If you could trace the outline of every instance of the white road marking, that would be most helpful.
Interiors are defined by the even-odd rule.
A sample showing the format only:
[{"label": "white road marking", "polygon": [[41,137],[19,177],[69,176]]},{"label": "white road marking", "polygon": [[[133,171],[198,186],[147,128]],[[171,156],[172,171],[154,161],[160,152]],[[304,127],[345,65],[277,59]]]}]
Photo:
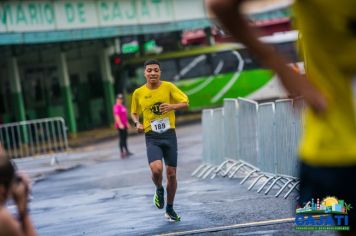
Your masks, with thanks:
[{"label": "white road marking", "polygon": [[246,223],[236,224],[232,225],[215,227],[200,229],[196,230],[192,230],[176,232],[163,234],[159,234],[158,236],[168,236],[185,235],[203,233],[209,232],[213,232],[229,230],[241,228],[270,225],[272,224],[287,223],[294,222],[296,218],[281,218],[283,219],[278,219],[262,221]]}]

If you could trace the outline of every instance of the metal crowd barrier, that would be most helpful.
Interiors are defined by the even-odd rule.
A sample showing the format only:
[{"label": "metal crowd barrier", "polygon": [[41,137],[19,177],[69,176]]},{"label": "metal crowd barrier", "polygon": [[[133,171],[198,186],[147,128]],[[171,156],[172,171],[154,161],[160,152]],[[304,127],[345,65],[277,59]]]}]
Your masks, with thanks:
[{"label": "metal crowd barrier", "polygon": [[40,155],[44,155],[67,152],[68,148],[68,143],[65,122],[63,118],[59,117],[57,118],[50,118],[10,123],[0,125],[0,142],[7,153],[12,158],[20,158]]},{"label": "metal crowd barrier", "polygon": [[[223,177],[227,176],[231,178],[235,176],[239,171],[243,171],[248,173],[246,177],[240,183],[244,183],[250,176],[258,171],[257,164],[257,119],[256,117],[258,104],[253,101],[241,98],[237,99],[239,100],[234,100],[238,103],[237,108],[234,113],[231,110],[230,113],[235,114],[235,118],[233,121],[234,125],[232,127],[230,123],[225,123],[225,138],[227,140],[229,136],[234,136],[233,132],[237,138],[236,153],[233,159],[232,163],[229,159],[220,166],[220,170],[226,169],[225,172],[220,173]],[[229,100],[224,102],[225,113],[229,113],[230,108],[228,104]],[[244,142],[239,141],[244,139]],[[216,175],[212,176],[213,179]],[[227,150],[230,147],[226,147]],[[225,118],[229,119],[230,117]]]},{"label": "metal crowd barrier", "polygon": [[198,177],[201,177],[209,170],[214,167],[211,160],[213,160],[214,159],[211,150],[210,152],[210,148],[212,144],[212,139],[210,138],[213,133],[212,125],[213,123],[213,110],[211,109],[204,109],[202,113],[202,124],[203,130],[202,128],[203,136],[203,153],[204,163],[197,168],[192,174],[192,176],[193,176],[199,173]]},{"label": "metal crowd barrier", "polygon": [[[215,170],[211,178],[215,178],[219,173],[224,173],[223,176],[225,176],[229,173],[231,169],[235,168],[240,163],[237,158],[239,149],[238,134],[237,118],[238,114],[237,112],[238,104],[236,99],[224,99],[223,116],[223,120],[222,118],[224,135],[223,136],[223,156],[226,160],[221,163]],[[215,145],[214,143],[209,145]]]},{"label": "metal crowd barrier", "polygon": [[[211,179],[217,176],[235,178],[238,173],[244,177],[240,183],[242,184],[250,178],[255,178],[247,189],[251,190],[255,185],[260,184],[257,193],[267,188],[264,193],[267,194],[273,189],[279,189],[275,195],[277,197],[288,188],[285,198],[295,189],[298,189],[298,171],[297,148],[302,128],[303,120],[301,113],[304,104],[301,99],[294,100],[288,99],[278,100],[274,102],[263,103],[259,104],[250,100],[240,98],[238,99],[225,99],[223,108],[206,110],[203,111],[203,159],[205,168],[202,173],[202,166],[195,170],[192,175],[205,178],[212,173]],[[294,109],[298,107],[301,109]]]}]

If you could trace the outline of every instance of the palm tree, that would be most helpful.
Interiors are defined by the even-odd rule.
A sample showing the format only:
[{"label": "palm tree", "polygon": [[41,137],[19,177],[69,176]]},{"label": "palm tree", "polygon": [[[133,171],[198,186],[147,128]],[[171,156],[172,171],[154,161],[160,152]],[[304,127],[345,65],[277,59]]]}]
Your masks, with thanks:
[{"label": "palm tree", "polygon": [[346,209],[346,213],[352,208],[353,208],[351,205],[351,204],[344,203],[345,209]]}]

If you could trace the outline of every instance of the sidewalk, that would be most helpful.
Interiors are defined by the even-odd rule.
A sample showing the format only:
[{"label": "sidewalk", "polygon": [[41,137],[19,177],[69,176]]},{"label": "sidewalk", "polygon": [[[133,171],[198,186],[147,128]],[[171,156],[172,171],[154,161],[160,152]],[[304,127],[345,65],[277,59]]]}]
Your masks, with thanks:
[{"label": "sidewalk", "polygon": [[[78,133],[78,135],[69,139],[69,149],[68,153],[55,153],[46,155],[30,157],[27,158],[13,159],[19,171],[23,171],[28,174],[32,181],[35,183],[40,181],[55,173],[75,169],[92,162],[115,155],[109,150],[103,149],[101,150],[89,148],[92,146],[105,142],[118,139],[117,130],[113,128],[102,128]],[[194,113],[189,115],[179,116],[176,117],[176,121],[177,127],[183,125],[196,122],[200,122],[201,118],[201,113]],[[132,127],[129,131],[129,135],[137,135],[136,129]]]},{"label": "sidewalk", "polygon": [[[93,130],[88,131],[84,131],[77,134],[76,137],[69,137],[69,144],[70,148],[77,148],[82,147],[100,142],[101,142],[118,138],[118,134],[117,130],[113,127],[104,127],[106,128],[101,128]],[[176,116],[176,125],[178,126],[201,121],[201,112],[197,112],[193,113]],[[137,133],[135,127],[132,126],[128,131],[129,135],[136,135]]]}]

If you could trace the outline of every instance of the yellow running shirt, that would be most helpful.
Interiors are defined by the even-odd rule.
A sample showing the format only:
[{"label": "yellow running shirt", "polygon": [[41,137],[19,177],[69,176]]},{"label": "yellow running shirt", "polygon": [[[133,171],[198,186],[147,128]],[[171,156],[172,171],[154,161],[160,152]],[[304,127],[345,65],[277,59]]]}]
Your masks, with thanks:
[{"label": "yellow running shirt", "polygon": [[141,112],[143,115],[143,124],[145,133],[151,130],[151,121],[152,121],[164,118],[169,118],[170,127],[175,129],[175,114],[173,110],[162,115],[159,110],[159,105],[162,103],[166,103],[170,104],[181,103],[185,102],[188,103],[188,97],[172,83],[164,81],[161,81],[161,85],[155,89],[151,89],[147,88],[146,84],[142,86],[135,90],[132,97],[131,112],[132,113],[140,114]]},{"label": "yellow running shirt", "polygon": [[300,150],[301,159],[308,164],[322,166],[344,166],[356,164],[356,127],[355,102],[356,60],[356,0],[340,0],[336,1],[322,0],[296,0],[293,8],[296,18],[296,25],[301,34],[303,51],[306,67],[307,78],[314,83],[322,92],[326,96],[328,103],[328,109],[323,115],[316,115],[309,110],[306,111],[305,130],[301,143]]}]

